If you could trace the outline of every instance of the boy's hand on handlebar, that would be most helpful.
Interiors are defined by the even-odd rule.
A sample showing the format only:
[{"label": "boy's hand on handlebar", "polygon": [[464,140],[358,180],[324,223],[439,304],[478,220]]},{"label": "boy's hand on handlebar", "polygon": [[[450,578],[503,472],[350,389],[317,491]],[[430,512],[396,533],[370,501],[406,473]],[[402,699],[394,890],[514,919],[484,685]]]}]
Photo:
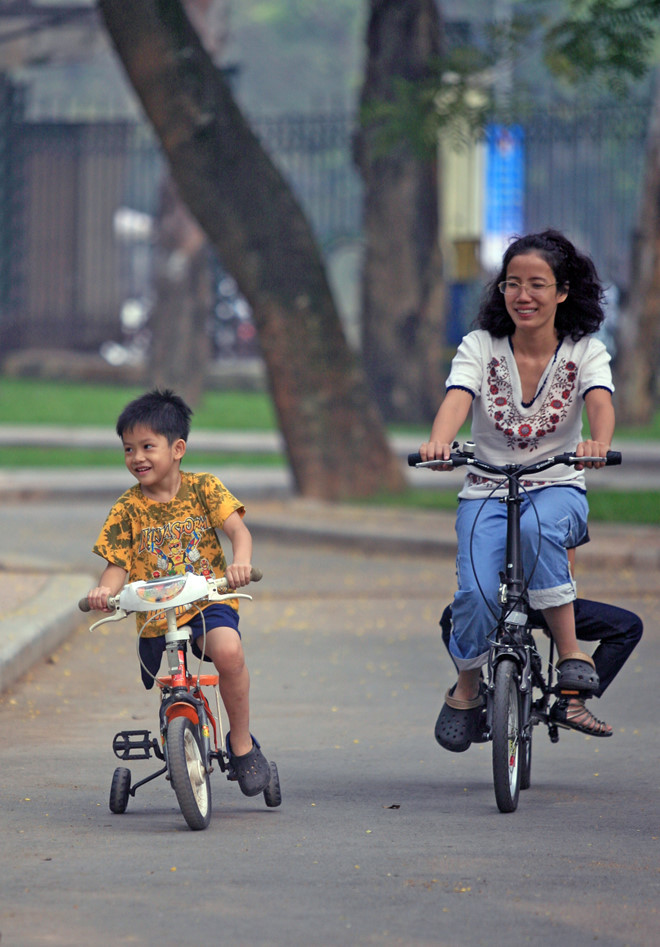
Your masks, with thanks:
[{"label": "boy's hand on handlebar", "polygon": [[233,563],[226,568],[225,576],[229,588],[236,589],[248,585],[251,580],[251,574],[252,568],[250,563],[245,564],[237,563]]},{"label": "boy's hand on handlebar", "polygon": [[87,600],[90,610],[95,610],[107,612],[113,611],[107,605],[108,598],[113,595],[112,589],[104,586],[99,586],[89,591],[87,595]]},{"label": "boy's hand on handlebar", "polygon": [[586,440],[578,444],[575,454],[579,457],[602,457],[603,461],[599,463],[576,464],[575,467],[578,471],[585,468],[600,468],[605,466],[605,459],[610,445],[593,440]]},{"label": "boy's hand on handlebar", "polygon": [[[419,450],[422,460],[426,462],[437,460],[449,460],[452,448],[450,444],[431,441],[421,444]],[[438,467],[431,469],[446,470],[452,469],[452,463],[438,464]]]}]

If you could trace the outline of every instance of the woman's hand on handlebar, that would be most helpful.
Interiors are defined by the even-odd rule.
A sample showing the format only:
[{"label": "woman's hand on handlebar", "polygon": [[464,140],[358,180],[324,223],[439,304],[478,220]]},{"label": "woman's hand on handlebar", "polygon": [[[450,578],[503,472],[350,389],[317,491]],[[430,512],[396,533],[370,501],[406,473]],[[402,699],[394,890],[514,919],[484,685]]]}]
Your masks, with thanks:
[{"label": "woman's hand on handlebar", "polygon": [[610,445],[603,442],[592,440],[585,440],[578,444],[575,455],[579,457],[603,457],[603,463],[597,463],[575,464],[577,471],[586,468],[600,468],[605,466],[605,458],[610,447]]},{"label": "woman's hand on handlebar", "polygon": [[[423,462],[438,460],[439,461],[444,460],[449,461],[452,448],[451,444],[432,441],[420,444],[419,452]],[[450,463],[445,464],[438,464],[437,470],[451,470],[453,465]]]}]

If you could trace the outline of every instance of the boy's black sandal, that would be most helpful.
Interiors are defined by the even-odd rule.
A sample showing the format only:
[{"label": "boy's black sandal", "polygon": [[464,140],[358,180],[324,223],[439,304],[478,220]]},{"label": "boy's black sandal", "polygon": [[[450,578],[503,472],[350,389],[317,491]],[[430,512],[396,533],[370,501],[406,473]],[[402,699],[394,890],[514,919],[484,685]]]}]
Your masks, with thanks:
[{"label": "boy's black sandal", "polygon": [[468,749],[471,743],[480,739],[482,729],[480,725],[485,702],[481,688],[479,695],[471,700],[458,699],[453,697],[455,685],[445,694],[445,702],[441,710],[435,725],[435,739],[444,748],[453,752],[463,752]]},{"label": "boy's black sandal", "polygon": [[[607,724],[594,716],[585,705],[584,698],[560,696],[550,710],[550,718],[559,726],[571,729],[596,737],[608,737],[612,735],[612,730],[607,728]],[[569,704],[571,700],[575,701],[574,705]]]},{"label": "boy's black sandal", "polygon": [[241,756],[234,755],[231,748],[229,731],[226,738],[226,748],[229,759],[228,772],[228,779],[237,781],[242,792],[247,796],[255,796],[262,792],[268,787],[271,773],[268,761],[261,751],[259,742],[252,736],[253,746],[249,752]]}]

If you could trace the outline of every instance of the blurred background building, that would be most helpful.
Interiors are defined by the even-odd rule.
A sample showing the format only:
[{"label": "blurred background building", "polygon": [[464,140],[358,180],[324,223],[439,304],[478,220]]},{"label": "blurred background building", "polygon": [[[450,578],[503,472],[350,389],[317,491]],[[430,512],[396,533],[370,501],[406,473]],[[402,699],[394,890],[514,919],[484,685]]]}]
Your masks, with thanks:
[{"label": "blurred background building", "polygon": [[[108,361],[139,360],[145,345],[150,302],[153,224],[164,167],[160,151],[110,48],[93,1],[6,0],[0,3],[0,343],[2,354],[29,347],[102,351]],[[442,143],[442,234],[449,286],[448,343],[455,344],[471,322],[484,274],[510,233],[557,225],[590,252],[609,285],[614,321],[618,297],[627,291],[630,237],[636,214],[648,107],[643,98],[626,104],[561,102],[538,95],[536,108],[508,126],[491,123],[482,139],[460,148]],[[223,60],[238,98],[267,150],[286,176],[307,213],[323,253],[350,342],[358,344],[362,190],[351,152],[360,70],[360,15],[356,14],[340,77],[328,66],[303,105],[304,86],[289,59],[289,71],[269,84],[292,93],[278,102],[264,93],[256,63],[264,57],[263,36],[239,19]],[[248,307],[219,260],[209,251],[215,296],[208,328],[217,357],[254,356],[258,349]],[[449,43],[477,36],[483,21],[508,5],[500,3],[443,2]],[[516,82],[515,73],[508,72],[505,81]]]}]

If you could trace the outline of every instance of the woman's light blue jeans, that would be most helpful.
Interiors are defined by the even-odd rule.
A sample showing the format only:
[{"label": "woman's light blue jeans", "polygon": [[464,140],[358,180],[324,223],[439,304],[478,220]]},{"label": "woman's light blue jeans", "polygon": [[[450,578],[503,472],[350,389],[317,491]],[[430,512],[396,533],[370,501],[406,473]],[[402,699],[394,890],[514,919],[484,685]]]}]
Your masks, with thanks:
[{"label": "woman's light blue jeans", "polygon": [[[458,588],[452,606],[453,625],[450,643],[450,651],[459,671],[480,667],[486,662],[489,648],[489,638],[497,623],[501,608],[498,601],[499,577],[505,568],[507,505],[496,498],[460,500],[456,520],[456,531],[458,540],[457,569]],[[571,602],[576,598],[575,585],[570,573],[566,549],[577,545],[586,537],[587,529],[588,503],[584,492],[574,487],[552,486],[535,490],[521,496],[521,543],[524,573],[527,580],[530,607],[541,610]]]}]

